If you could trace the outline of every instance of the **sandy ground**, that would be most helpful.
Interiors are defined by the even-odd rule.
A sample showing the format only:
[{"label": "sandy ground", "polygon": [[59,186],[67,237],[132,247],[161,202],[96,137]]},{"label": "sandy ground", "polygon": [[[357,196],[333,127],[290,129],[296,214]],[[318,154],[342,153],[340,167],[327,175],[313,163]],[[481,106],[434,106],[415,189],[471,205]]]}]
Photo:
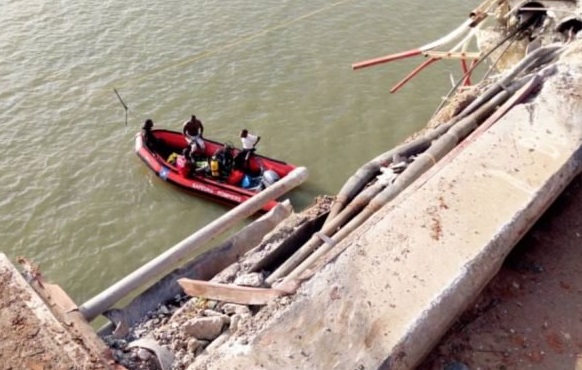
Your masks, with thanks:
[{"label": "sandy ground", "polygon": [[[13,265],[4,254],[0,254],[0,370],[87,370],[122,369],[122,367],[116,366],[109,350],[98,338],[91,327],[76,313],[65,314],[74,304],[66,294],[57,286],[45,281],[37,266],[24,259],[19,259],[22,270]],[[20,275],[24,270],[29,280]]]},{"label": "sandy ground", "polygon": [[544,370],[582,370],[582,177],[578,176],[514,249],[508,257],[498,275],[493,279],[470,309],[461,316],[441,341],[418,369],[423,370],[531,369]]},{"label": "sandy ground", "polygon": [[36,316],[30,313],[30,310],[24,302],[30,299],[29,294],[15,287],[11,280],[11,271],[2,271],[0,279],[0,369],[5,370],[43,370],[78,369],[77,365],[59,351],[55,344],[49,328],[45,328]]}]

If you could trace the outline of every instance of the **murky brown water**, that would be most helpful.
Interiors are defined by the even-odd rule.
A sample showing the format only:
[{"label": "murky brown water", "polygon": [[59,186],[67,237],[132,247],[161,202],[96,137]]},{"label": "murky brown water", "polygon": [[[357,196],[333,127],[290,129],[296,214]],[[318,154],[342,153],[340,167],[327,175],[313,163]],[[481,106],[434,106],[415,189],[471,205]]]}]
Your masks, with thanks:
[{"label": "murky brown water", "polygon": [[[13,260],[22,255],[37,261],[48,278],[62,285],[79,304],[224,213],[227,208],[174,190],[151,174],[133,153],[132,138],[143,120],[149,116],[160,126],[176,129],[193,112],[204,121],[208,138],[237,141],[237,132],[244,127],[263,136],[259,150],[264,154],[309,167],[310,181],[289,195],[297,211],[307,206],[318,194],[334,194],[357,167],[403,140],[409,134],[422,127],[450,86],[449,72],[458,73],[458,62],[437,63],[399,92],[391,95],[388,90],[421,61],[417,58],[352,72],[351,63],[419,46],[434,39],[458,26],[477,2],[440,1],[437,5],[418,0],[406,1],[233,1],[156,2],[90,1],[81,2],[4,0],[0,5],[0,83],[0,142],[3,152],[0,180],[1,189],[0,250]],[[117,88],[130,108],[128,127],[124,123],[124,111],[112,89]]]}]

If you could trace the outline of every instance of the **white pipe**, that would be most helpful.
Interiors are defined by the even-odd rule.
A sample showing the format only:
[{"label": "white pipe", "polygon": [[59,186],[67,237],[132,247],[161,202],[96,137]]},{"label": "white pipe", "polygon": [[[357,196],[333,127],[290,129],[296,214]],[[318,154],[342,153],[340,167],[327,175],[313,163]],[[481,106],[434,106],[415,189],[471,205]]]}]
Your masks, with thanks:
[{"label": "white pipe", "polygon": [[505,14],[505,18],[507,19],[508,18],[516,12],[524,5],[531,0],[523,0],[518,3]]},{"label": "white pipe", "polygon": [[[420,47],[419,50],[423,52],[429,51],[433,49],[447,44],[453,41],[461,36],[465,32],[470,28],[478,28],[479,24],[472,27],[470,26],[474,23],[474,19],[469,18],[462,24],[457,28],[450,33],[443,37],[430,43]],[[486,13],[494,6],[495,2],[494,0],[486,0],[475,10],[481,12]],[[461,45],[467,41],[464,39],[458,44]],[[473,35],[465,37],[468,38]],[[458,45],[454,47],[455,49]]]},{"label": "white pipe", "polygon": [[469,29],[473,21],[472,19],[467,19],[466,21],[450,33],[447,35],[441,38],[423,46],[419,47],[420,52],[425,52],[441,46],[445,45],[461,36],[465,32]]},{"label": "white pipe", "polygon": [[299,167],[277,182],[199,230],[157,257],[136,270],[105,290],[81,305],[79,310],[86,320],[90,322],[109,308],[135,290],[143,286],[155,278],[182,263],[206,243],[232,227],[245,218],[250,216],[257,212],[269,201],[277,198],[304,182],[308,176],[308,170],[304,167]]},{"label": "white pipe", "polygon": [[458,44],[451,48],[449,52],[454,53],[452,52],[456,52],[460,49],[462,49],[462,52],[465,52],[472,37],[473,38],[474,37],[477,31],[480,27],[480,25],[478,25],[471,29],[470,31],[466,36],[466,37],[461,40]]}]

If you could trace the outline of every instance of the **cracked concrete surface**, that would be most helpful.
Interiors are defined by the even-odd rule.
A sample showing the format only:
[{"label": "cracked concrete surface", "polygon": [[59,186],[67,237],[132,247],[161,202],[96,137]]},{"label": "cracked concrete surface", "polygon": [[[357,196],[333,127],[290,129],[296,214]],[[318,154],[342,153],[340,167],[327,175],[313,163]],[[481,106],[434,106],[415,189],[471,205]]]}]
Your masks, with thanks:
[{"label": "cracked concrete surface", "polygon": [[414,192],[405,192],[371,218],[348,239],[349,248],[333,262],[303,285],[293,303],[270,320],[254,338],[247,342],[238,342],[235,336],[212,353],[199,358],[190,369],[248,368],[313,369],[319,368],[334,369],[410,369],[419,363],[453,322],[477,296],[499,269],[507,254],[581,169],[582,108],[575,88],[582,85],[581,63],[565,55],[557,73],[547,81],[535,101],[517,106],[487,131],[481,135]]}]

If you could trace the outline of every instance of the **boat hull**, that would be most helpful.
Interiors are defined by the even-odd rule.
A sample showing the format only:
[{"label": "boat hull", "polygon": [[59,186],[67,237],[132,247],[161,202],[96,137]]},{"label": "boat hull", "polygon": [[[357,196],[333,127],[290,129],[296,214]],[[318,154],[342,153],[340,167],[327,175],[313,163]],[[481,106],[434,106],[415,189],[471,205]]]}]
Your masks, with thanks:
[{"label": "boat hull", "polygon": [[[235,185],[213,177],[208,174],[202,173],[186,176],[181,174],[175,164],[168,160],[172,153],[179,154],[188,145],[182,134],[175,131],[156,129],[151,131],[156,139],[156,145],[147,145],[143,133],[137,134],[135,138],[135,151],[138,157],[162,180],[173,185],[178,188],[188,192],[228,206],[235,206],[244,202],[260,192],[260,188],[251,189],[245,188],[239,184]],[[260,168],[261,174],[268,170],[276,174],[281,179],[297,167],[288,163],[264,156],[252,154],[250,161],[250,169]],[[224,148],[224,144],[204,138],[205,150],[201,154],[202,158],[210,159],[214,153],[220,149]],[[262,207],[261,211],[266,212],[278,204],[277,200],[271,200]],[[234,148],[233,153],[236,157],[240,149]],[[244,174],[251,176],[250,170],[246,169]],[[258,178],[255,172],[253,178]]]}]

